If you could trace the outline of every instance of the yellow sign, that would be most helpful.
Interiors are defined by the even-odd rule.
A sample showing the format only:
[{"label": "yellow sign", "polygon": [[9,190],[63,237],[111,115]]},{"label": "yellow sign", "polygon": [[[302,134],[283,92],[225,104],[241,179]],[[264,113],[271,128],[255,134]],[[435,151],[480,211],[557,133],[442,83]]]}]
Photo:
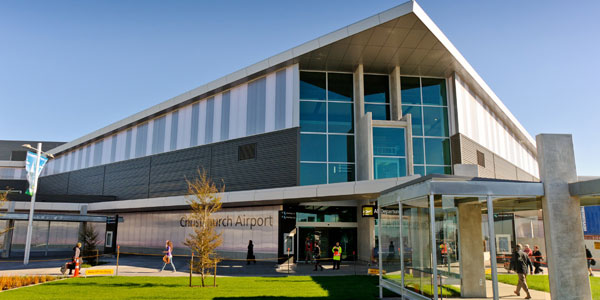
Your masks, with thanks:
[{"label": "yellow sign", "polygon": [[[369,268],[368,270],[368,274],[371,275],[379,275],[379,269]],[[386,274],[386,271],[384,270],[381,271],[383,272],[381,273]]]},{"label": "yellow sign", "polygon": [[485,270],[485,274],[491,274],[492,273],[491,270],[492,272],[491,268],[486,268]]},{"label": "yellow sign", "polygon": [[362,216],[365,217],[374,217],[374,206],[363,206],[362,209]]},{"label": "yellow sign", "polygon": [[600,249],[600,242],[594,242],[594,248],[596,249]]},{"label": "yellow sign", "polygon": [[112,275],[114,274],[114,270],[112,269],[89,269],[85,271],[85,275],[87,276],[102,275]]}]

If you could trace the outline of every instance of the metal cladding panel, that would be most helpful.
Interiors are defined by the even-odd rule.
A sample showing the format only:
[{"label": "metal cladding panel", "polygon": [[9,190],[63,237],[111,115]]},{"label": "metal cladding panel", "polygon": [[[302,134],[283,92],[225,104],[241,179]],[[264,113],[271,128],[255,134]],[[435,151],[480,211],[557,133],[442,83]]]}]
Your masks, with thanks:
[{"label": "metal cladding panel", "polygon": [[74,195],[102,195],[104,174],[104,166],[95,167],[74,171],[69,175],[68,186],[68,193]]},{"label": "metal cladding panel", "polygon": [[103,195],[110,195],[115,196],[119,199],[131,199],[148,198],[148,186],[150,170],[151,156],[137,159],[130,160],[108,165],[106,167],[106,172],[104,180],[104,186]]},{"label": "metal cladding panel", "polygon": [[38,187],[39,191],[44,191],[48,194],[61,194],[65,195],[68,194],[69,173],[61,173],[63,174],[52,175],[39,178]]},{"label": "metal cladding panel", "polygon": [[[210,172],[212,179],[216,182],[224,181],[227,191],[233,191],[282,187],[293,186],[297,185],[298,169],[298,129],[294,128],[269,134],[265,134],[214,145]],[[238,147],[251,143],[256,143],[256,155],[255,159],[238,160]]]},{"label": "metal cladding panel", "polygon": [[186,179],[192,179],[197,175],[198,171],[206,170],[208,172],[210,165],[211,146],[201,146],[173,152],[169,152],[152,157],[152,162],[149,183],[149,197],[156,197],[177,195],[181,195],[187,193],[187,188]]},{"label": "metal cladding panel", "polygon": [[[197,170],[205,170],[217,185],[225,184],[227,191],[233,191],[296,186],[298,181],[298,148],[299,128],[292,128],[274,132],[256,135],[223,142],[189,148],[111,164],[43,177],[39,193],[49,195],[87,195],[110,196],[115,197],[104,201],[148,198],[183,195],[187,193],[186,178],[190,179],[197,175]],[[256,144],[256,158],[239,161],[238,150],[240,145]],[[90,202],[98,202],[93,199],[86,199]],[[68,184],[68,190],[64,189]]]}]

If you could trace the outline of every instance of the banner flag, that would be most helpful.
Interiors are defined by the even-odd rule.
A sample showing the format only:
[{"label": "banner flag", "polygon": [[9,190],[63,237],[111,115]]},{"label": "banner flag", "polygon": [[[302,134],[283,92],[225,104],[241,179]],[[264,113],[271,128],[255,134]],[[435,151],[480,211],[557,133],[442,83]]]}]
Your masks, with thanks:
[{"label": "banner flag", "polygon": [[35,178],[40,175],[43,168],[48,160],[49,159],[43,156],[40,156],[39,168],[37,174],[35,174],[36,165],[37,159],[37,154],[31,153],[33,152],[27,151],[26,163],[27,179],[29,183],[29,187],[26,192],[26,194],[31,196],[33,193],[33,186],[35,182]]}]

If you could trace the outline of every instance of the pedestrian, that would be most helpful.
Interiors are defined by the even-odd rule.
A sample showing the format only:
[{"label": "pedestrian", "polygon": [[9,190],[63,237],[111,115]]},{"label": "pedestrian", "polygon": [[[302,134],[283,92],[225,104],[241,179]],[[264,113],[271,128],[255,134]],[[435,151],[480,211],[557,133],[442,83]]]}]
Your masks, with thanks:
[{"label": "pedestrian", "polygon": [[527,254],[522,251],[522,245],[518,243],[512,254],[510,265],[510,269],[515,271],[518,275],[518,280],[517,289],[513,292],[519,297],[521,288],[525,291],[527,295],[524,299],[531,299],[526,279],[527,275],[528,267],[531,263]]},{"label": "pedestrian", "polygon": [[323,267],[320,263],[321,254],[321,250],[319,245],[318,242],[315,241],[313,244],[313,251],[314,267],[314,271],[318,271],[317,270],[319,266],[322,272],[324,268]]},{"label": "pedestrian", "polygon": [[372,255],[372,262],[373,264],[377,264],[379,259],[379,245],[378,240],[375,240],[375,247],[373,248]]},{"label": "pedestrian", "polygon": [[541,262],[543,259],[542,254],[537,245],[535,245],[534,248],[533,253],[532,251],[533,264],[535,268],[534,273],[535,274],[543,273],[543,269],[541,267]]},{"label": "pedestrian", "polygon": [[596,264],[595,260],[593,258],[591,251],[585,246],[586,255],[588,271],[589,272],[589,276],[594,276],[592,270],[591,266]]},{"label": "pedestrian", "polygon": [[388,260],[393,260],[395,256],[395,244],[394,246],[393,241],[390,241],[390,243],[388,247]]},{"label": "pedestrian", "polygon": [[169,240],[167,240],[165,246],[166,250],[162,252],[166,254],[163,258],[163,260],[164,264],[159,272],[162,272],[167,264],[170,264],[173,270],[171,271],[176,272],[176,269],[173,263],[173,254],[172,256],[173,248],[173,243]]},{"label": "pedestrian", "polygon": [[332,248],[333,256],[333,270],[338,270],[340,269],[340,265],[342,250],[341,246],[340,246],[339,242],[336,242],[336,245]]},{"label": "pedestrian", "polygon": [[256,261],[255,256],[253,252],[253,248],[254,246],[252,240],[249,240],[249,243],[247,249],[247,265],[250,265],[250,262],[253,261],[255,265],[256,263]]},{"label": "pedestrian", "polygon": [[79,242],[73,248],[73,253],[72,260],[68,267],[69,271],[69,274],[67,275],[72,275],[72,271],[77,267],[77,263],[80,259],[81,249],[82,244]]},{"label": "pedestrian", "polygon": [[310,237],[307,236],[305,242],[305,264],[306,264],[310,263],[313,255],[313,243],[310,238]]},{"label": "pedestrian", "polygon": [[[528,256],[531,262],[532,259],[532,255],[533,251],[532,250],[528,244],[525,244],[524,247],[523,252],[528,255]],[[530,271],[529,274],[533,274],[533,264],[530,264],[529,267]]]}]

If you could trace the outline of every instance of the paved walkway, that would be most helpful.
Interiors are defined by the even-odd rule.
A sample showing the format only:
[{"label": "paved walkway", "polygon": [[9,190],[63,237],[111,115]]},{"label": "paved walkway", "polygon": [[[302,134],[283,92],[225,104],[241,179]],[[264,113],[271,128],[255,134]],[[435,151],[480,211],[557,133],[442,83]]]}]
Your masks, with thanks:
[{"label": "paved walkway", "polygon": [[[289,273],[287,263],[279,264],[272,262],[259,261],[255,264],[247,265],[245,261],[224,261],[218,264],[217,276],[278,276],[297,275],[320,276],[347,275],[366,275],[369,267],[367,264],[342,262],[340,270],[332,270],[331,262],[323,262],[325,271],[314,271],[314,266],[310,264],[289,264]],[[188,258],[180,257],[174,257],[173,262],[178,272],[173,272],[170,265],[166,266],[164,271],[158,272],[163,264],[161,256],[120,256],[119,261],[119,268],[118,272],[120,276],[185,276],[189,274],[189,263]],[[60,265],[66,263],[66,259],[49,258],[42,261],[31,261],[29,265],[24,266],[21,261],[16,259],[6,260],[0,260],[0,275],[60,275]],[[112,268],[116,270],[116,257],[106,257],[99,259],[107,264],[92,267],[87,269],[101,269]]]}]

